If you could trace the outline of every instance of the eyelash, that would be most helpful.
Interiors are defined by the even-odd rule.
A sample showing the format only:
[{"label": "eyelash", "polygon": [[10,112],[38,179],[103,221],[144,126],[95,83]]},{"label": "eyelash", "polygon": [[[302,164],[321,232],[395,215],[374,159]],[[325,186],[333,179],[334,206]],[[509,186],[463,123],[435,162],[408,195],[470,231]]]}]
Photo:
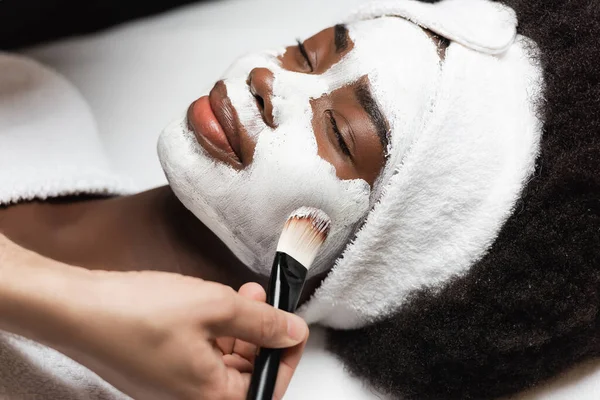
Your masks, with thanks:
[{"label": "eyelash", "polygon": [[309,68],[310,68],[310,72],[313,72],[314,70],[313,66],[311,62],[305,47],[301,40],[297,39],[297,45],[300,52],[308,64]]},{"label": "eyelash", "polygon": [[334,132],[338,141],[340,147],[343,153],[347,156],[351,158],[351,154],[349,149],[339,129],[336,121],[331,110],[326,111],[326,112],[328,116]]}]

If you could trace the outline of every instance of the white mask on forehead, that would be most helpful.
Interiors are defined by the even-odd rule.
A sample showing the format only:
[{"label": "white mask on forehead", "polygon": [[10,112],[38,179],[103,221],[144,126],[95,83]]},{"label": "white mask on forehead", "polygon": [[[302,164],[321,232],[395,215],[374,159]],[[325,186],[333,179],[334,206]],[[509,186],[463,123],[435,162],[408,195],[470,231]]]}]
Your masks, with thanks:
[{"label": "white mask on forehead", "polygon": [[[211,158],[197,143],[184,118],[174,122],[165,129],[159,141],[159,154],[163,168],[175,193],[185,206],[190,210],[220,238],[239,259],[255,271],[265,275],[269,274],[279,235],[287,216],[298,207],[309,206],[320,208],[332,218],[332,230],[311,271],[313,275],[330,268],[370,209],[373,200],[369,185],[364,180],[340,180],[331,164],[319,157],[312,121],[311,101],[368,75],[374,94],[393,130],[400,118],[406,128],[418,120],[428,97],[428,83],[437,72],[435,47],[423,32],[412,24],[399,20],[394,23],[389,22],[374,24],[370,21],[359,22],[348,27],[354,47],[344,58],[322,75],[297,73],[282,69],[276,52],[249,55],[236,61],[224,76],[228,95],[244,128],[257,142],[252,164],[244,170],[238,171]],[[273,72],[273,116],[277,128],[271,129],[263,121],[247,83],[250,70],[262,67]],[[407,69],[398,65],[406,55],[411,73],[398,76]],[[391,139],[392,146],[401,147],[402,140]],[[413,56],[411,50],[425,46]],[[397,159],[396,150],[390,159]]]}]

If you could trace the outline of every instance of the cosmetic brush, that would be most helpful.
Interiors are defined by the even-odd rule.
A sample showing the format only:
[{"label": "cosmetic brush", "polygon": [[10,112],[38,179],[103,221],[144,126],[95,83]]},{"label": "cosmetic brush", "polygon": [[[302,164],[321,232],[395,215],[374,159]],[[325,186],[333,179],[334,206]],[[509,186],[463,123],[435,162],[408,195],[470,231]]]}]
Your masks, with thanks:
[{"label": "cosmetic brush", "polygon": [[[267,303],[279,309],[293,313],[296,309],[304,284],[308,272],[320,248],[327,238],[330,226],[330,218],[322,211],[316,208],[302,207],[293,212],[287,220],[280,236],[268,286],[267,295]],[[254,368],[248,393],[247,400],[272,400],[282,352],[286,349],[277,349],[261,348],[255,360]]]}]

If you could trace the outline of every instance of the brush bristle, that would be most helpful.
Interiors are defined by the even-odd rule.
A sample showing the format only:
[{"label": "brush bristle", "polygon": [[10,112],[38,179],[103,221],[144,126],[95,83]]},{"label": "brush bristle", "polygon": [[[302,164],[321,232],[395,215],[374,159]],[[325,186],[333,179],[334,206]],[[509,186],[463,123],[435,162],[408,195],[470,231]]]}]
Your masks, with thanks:
[{"label": "brush bristle", "polygon": [[330,224],[330,218],[322,211],[318,209],[309,207],[302,207],[293,212],[287,220],[278,243],[277,251],[285,253],[292,257],[302,264],[306,269],[310,268],[319,250],[329,234]]}]

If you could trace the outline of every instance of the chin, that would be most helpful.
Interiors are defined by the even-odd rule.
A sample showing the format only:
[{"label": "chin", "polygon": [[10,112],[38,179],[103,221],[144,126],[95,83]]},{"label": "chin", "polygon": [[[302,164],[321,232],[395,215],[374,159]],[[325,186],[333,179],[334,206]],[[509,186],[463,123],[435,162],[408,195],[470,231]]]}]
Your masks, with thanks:
[{"label": "chin", "polygon": [[[252,266],[255,262],[255,257],[245,244],[239,240],[223,221],[223,217],[210,206],[209,201],[225,202],[230,196],[231,183],[239,172],[231,167],[212,158],[201,146],[197,141],[192,130],[188,127],[187,118],[184,114],[169,124],[160,134],[157,147],[158,156],[164,173],[173,192],[182,204],[225,243],[244,264]],[[269,274],[265,271],[255,271],[264,274]]]}]

